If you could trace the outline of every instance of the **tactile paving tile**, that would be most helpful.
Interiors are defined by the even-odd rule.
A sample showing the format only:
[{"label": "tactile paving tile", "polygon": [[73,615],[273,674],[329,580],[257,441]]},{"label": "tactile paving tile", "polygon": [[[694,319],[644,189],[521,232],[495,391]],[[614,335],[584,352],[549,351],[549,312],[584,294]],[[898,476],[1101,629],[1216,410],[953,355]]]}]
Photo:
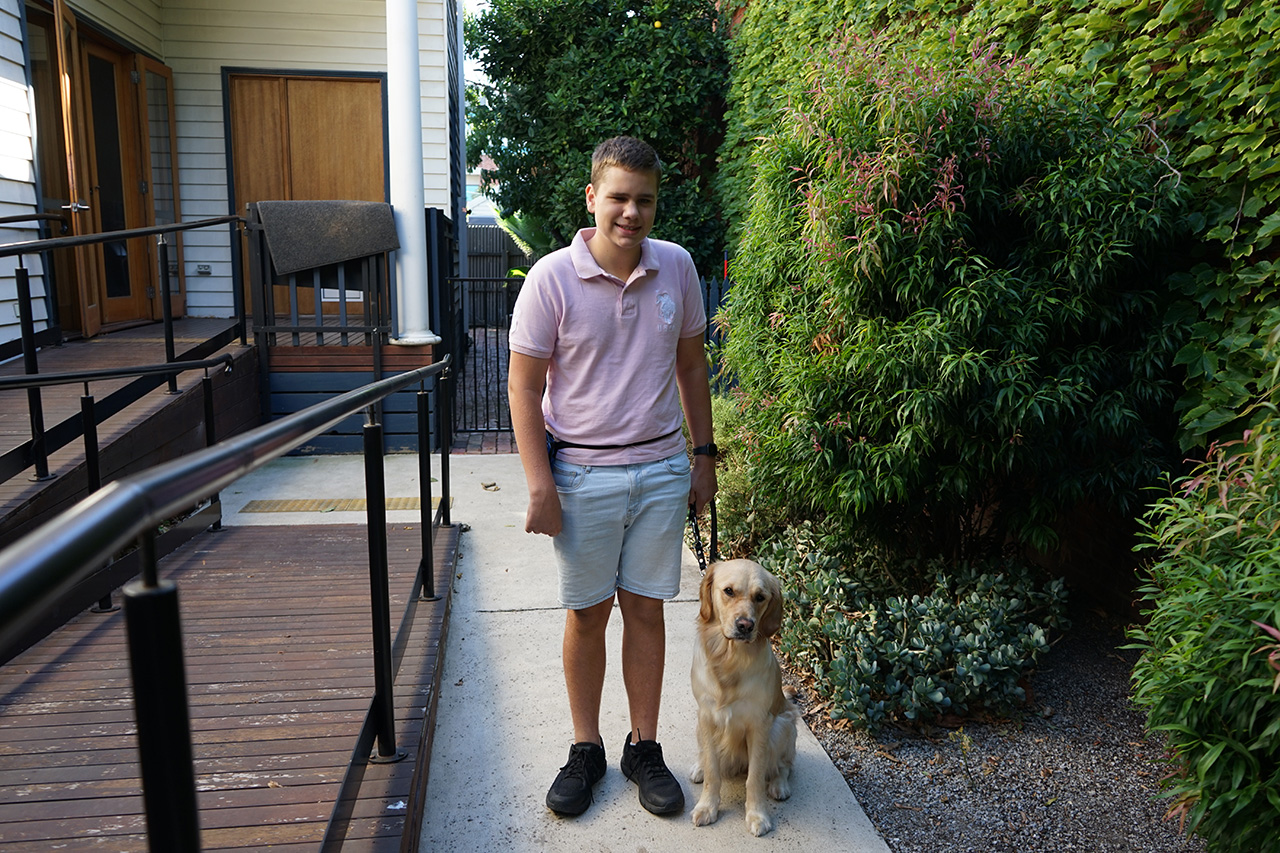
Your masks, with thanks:
[{"label": "tactile paving tile", "polygon": [[[366,510],[366,502],[364,498],[321,498],[317,499],[258,499],[247,502],[239,511],[243,513],[262,512],[362,512]],[[387,497],[386,506],[387,511],[400,510],[414,511],[420,509],[421,501],[419,497]],[[432,508],[438,508],[440,498],[432,497]]]}]

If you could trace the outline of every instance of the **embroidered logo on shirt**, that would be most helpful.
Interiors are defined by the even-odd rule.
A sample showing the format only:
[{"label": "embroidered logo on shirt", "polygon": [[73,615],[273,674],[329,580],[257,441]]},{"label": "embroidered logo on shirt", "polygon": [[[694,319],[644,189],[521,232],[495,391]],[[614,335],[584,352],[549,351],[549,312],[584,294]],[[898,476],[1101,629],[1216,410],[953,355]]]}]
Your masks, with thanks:
[{"label": "embroidered logo on shirt", "polygon": [[676,312],[676,303],[669,293],[665,291],[660,291],[656,297],[657,308],[659,313],[660,321],[664,326],[670,326],[673,322]]}]

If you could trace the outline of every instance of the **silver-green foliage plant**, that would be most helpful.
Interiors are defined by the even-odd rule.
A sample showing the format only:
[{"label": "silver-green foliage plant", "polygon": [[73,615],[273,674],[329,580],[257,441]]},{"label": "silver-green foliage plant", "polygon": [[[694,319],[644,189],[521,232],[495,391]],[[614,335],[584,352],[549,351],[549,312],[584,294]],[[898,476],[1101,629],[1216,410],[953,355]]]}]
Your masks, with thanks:
[{"label": "silver-green foliage plant", "polygon": [[1239,441],[1212,446],[1208,460],[1156,505],[1146,518],[1143,546],[1154,554],[1149,584],[1143,587],[1147,624],[1130,632],[1142,654],[1133,672],[1136,702],[1148,711],[1148,726],[1166,734],[1173,764],[1164,792],[1172,801],[1171,812],[1183,816],[1189,829],[1205,837],[1212,851],[1280,850],[1280,696],[1269,652],[1275,649],[1272,629],[1280,622],[1280,426],[1273,415]]},{"label": "silver-green foliage plant", "polygon": [[1126,513],[1140,504],[1139,493],[1174,462],[1171,363],[1185,331],[1166,317],[1169,271],[1176,265],[1182,191],[1157,139],[1111,122],[1087,102],[986,48],[905,51],[892,41],[849,38],[809,63],[777,133],[759,144],[749,217],[734,267],[725,358],[748,398],[747,463],[756,486],[784,503],[790,516],[851,523],[904,547],[954,558],[996,553],[1009,543],[1052,549],[1057,512],[1087,499]]},{"label": "silver-green foliage plant", "polygon": [[1012,713],[1026,702],[1022,681],[1049,647],[1049,632],[1065,627],[1066,589],[1061,579],[1043,583],[1040,573],[1016,562],[945,566],[933,560],[917,569],[931,578],[922,594],[886,594],[885,574],[894,561],[873,547],[859,549],[854,565],[814,545],[806,527],[802,527],[765,549],[760,561],[781,579],[788,598],[778,646],[791,662],[814,674],[834,718],[872,725],[889,721],[926,726],[944,717],[962,717],[979,712]]}]

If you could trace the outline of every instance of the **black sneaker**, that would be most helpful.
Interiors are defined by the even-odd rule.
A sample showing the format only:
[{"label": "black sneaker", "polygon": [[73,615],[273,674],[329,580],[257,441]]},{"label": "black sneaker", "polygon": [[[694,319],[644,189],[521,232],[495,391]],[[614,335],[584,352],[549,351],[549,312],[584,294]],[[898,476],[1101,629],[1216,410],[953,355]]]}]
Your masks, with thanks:
[{"label": "black sneaker", "polygon": [[550,809],[560,815],[573,816],[583,814],[593,801],[592,787],[604,777],[606,766],[605,752],[602,745],[588,742],[580,742],[571,747],[567,763],[561,769],[547,794],[546,803]]},{"label": "black sneaker", "polygon": [[683,789],[665,765],[661,747],[656,741],[641,741],[632,745],[629,732],[624,745],[620,768],[626,777],[638,785],[640,802],[651,814],[666,815],[682,812],[685,804]]}]

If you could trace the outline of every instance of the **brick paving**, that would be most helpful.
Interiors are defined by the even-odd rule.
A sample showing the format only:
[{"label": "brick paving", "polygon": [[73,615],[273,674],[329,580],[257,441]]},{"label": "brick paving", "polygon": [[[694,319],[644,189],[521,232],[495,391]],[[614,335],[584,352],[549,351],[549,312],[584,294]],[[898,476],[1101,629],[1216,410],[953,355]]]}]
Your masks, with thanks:
[{"label": "brick paving", "polygon": [[513,434],[507,430],[499,432],[459,432],[454,435],[451,447],[451,454],[499,454],[516,453],[517,449]]}]

